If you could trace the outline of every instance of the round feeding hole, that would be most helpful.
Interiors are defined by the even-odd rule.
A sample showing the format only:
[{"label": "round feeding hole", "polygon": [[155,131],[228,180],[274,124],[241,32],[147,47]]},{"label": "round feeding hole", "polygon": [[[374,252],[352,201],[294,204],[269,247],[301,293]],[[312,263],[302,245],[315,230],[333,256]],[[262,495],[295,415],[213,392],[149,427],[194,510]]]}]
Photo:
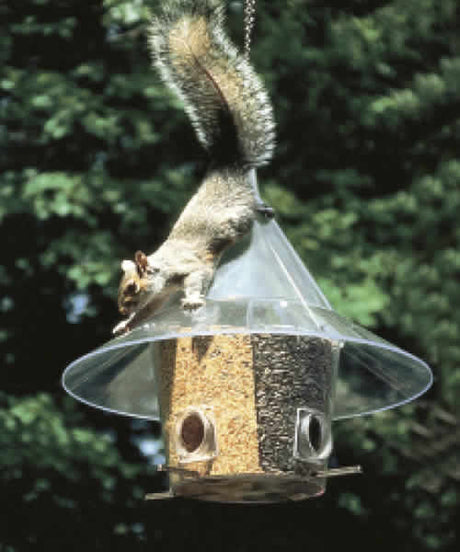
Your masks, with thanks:
[{"label": "round feeding hole", "polygon": [[311,416],[309,425],[308,430],[308,438],[311,446],[315,452],[318,452],[321,446],[322,440],[322,428],[320,420],[315,416]]},{"label": "round feeding hole", "polygon": [[183,447],[189,454],[197,450],[203,441],[205,430],[202,418],[198,413],[190,413],[183,419],[180,434]]}]

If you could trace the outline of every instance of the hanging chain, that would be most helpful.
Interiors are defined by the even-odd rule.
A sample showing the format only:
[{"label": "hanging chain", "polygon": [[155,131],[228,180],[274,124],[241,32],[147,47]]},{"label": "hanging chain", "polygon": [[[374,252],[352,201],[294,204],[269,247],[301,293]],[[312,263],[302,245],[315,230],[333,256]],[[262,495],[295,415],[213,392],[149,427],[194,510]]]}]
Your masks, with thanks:
[{"label": "hanging chain", "polygon": [[250,54],[251,43],[251,39],[252,31],[254,26],[255,20],[256,0],[244,0],[244,52],[246,57],[249,58]]}]

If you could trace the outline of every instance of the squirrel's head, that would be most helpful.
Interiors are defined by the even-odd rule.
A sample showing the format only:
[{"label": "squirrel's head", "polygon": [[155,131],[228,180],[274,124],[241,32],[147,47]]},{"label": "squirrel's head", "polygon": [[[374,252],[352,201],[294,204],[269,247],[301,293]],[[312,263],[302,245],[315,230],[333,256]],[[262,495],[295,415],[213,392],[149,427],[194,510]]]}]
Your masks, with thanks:
[{"label": "squirrel's head", "polygon": [[136,251],[134,262],[130,260],[126,260],[122,261],[121,266],[123,273],[119,288],[118,299],[118,305],[120,313],[124,315],[128,315],[141,309],[156,296],[160,295],[164,291],[165,285],[165,279],[159,267],[152,266],[147,257],[142,251]]}]

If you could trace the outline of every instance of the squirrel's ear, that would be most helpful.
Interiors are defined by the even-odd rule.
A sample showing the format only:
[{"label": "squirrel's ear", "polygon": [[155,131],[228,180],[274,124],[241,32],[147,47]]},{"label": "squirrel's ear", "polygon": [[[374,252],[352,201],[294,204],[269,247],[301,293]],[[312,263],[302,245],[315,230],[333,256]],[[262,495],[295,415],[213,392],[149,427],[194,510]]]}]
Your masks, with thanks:
[{"label": "squirrel's ear", "polygon": [[121,264],[121,268],[125,273],[128,272],[135,270],[136,266],[132,261],[128,260],[123,260]]},{"label": "squirrel's ear", "polygon": [[148,264],[148,260],[146,254],[141,251],[137,251],[135,254],[135,261],[138,268],[141,272],[144,272],[147,268]]}]

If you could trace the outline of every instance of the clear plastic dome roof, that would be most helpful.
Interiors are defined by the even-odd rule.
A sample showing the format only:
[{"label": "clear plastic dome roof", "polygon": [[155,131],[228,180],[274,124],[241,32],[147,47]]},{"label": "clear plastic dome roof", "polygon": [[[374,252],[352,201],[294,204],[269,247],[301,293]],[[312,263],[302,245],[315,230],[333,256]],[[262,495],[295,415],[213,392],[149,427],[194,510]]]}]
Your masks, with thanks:
[{"label": "clear plastic dome roof", "polygon": [[183,312],[177,297],[145,324],[122,336],[111,340],[95,350],[71,363],[63,373],[63,384],[66,390],[77,399],[93,406],[116,413],[151,419],[160,419],[155,377],[156,343],[187,336],[211,336],[217,334],[278,334],[322,337],[341,344],[340,360],[335,390],[334,419],[348,418],[394,407],[416,398],[429,388],[432,382],[432,376],[429,366],[421,360],[341,316],[334,311],[276,222],[272,221],[254,223],[251,235],[227,252],[218,269],[204,307],[193,313]]}]

